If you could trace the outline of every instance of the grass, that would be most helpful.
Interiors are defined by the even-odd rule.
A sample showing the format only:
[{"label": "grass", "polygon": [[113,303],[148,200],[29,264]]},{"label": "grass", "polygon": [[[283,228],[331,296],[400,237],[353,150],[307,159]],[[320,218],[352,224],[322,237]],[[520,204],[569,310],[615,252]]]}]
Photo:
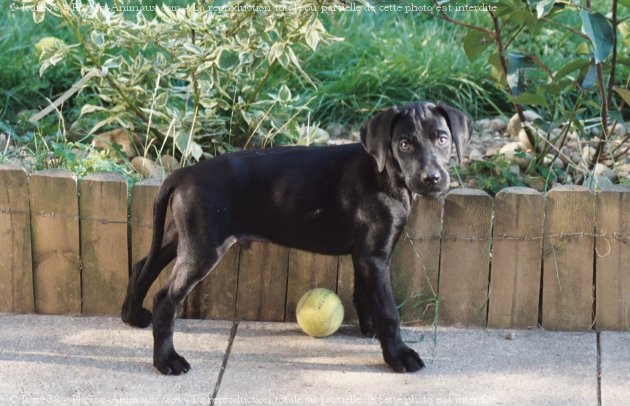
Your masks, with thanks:
[{"label": "grass", "polygon": [[[318,89],[293,78],[289,85],[295,93],[299,93],[305,98],[317,96],[311,105],[313,118],[324,124],[328,122],[359,124],[370,116],[374,111],[396,104],[406,103],[416,100],[443,100],[463,109],[474,116],[482,116],[495,113],[506,105],[497,106],[494,100],[506,98],[490,81],[482,60],[470,65],[462,49],[452,46],[459,41],[462,31],[427,16],[421,15],[385,13],[342,13],[325,18],[325,26],[334,35],[345,40],[328,46],[324,45],[314,53],[302,52],[304,70],[312,77]],[[283,83],[287,78],[273,77],[270,83]]]},{"label": "grass", "polygon": [[16,11],[0,14],[0,26],[4,27],[0,32],[0,64],[2,68],[0,72],[0,123],[16,123],[20,112],[27,110],[35,109],[44,104],[46,99],[51,99],[71,86],[79,74],[63,66],[55,67],[41,79],[39,75],[38,59],[34,50],[35,43],[40,39],[47,36],[56,36],[62,39],[70,39],[67,29],[58,26],[52,19],[48,19],[39,25],[34,24],[30,13]]}]

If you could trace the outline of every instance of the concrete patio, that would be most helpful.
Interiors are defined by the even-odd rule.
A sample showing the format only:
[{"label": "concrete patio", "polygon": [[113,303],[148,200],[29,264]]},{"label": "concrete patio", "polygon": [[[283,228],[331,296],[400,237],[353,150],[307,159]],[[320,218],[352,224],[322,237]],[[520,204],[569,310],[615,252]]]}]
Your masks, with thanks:
[{"label": "concrete patio", "polygon": [[305,336],[294,323],[231,322],[204,320],[176,320],[175,347],[192,364],[192,370],[183,376],[162,376],[152,366],[152,330],[130,328],[114,317],[56,316],[0,314],[0,404],[217,404],[390,404],[611,405],[627,404],[630,400],[630,332],[575,333],[551,332],[540,330],[503,330],[439,328],[436,336],[431,328],[404,328],[404,340],[420,353],[428,367],[420,372],[411,374],[393,374],[383,362],[378,340],[361,337],[356,326],[345,326],[330,338],[316,339]]}]

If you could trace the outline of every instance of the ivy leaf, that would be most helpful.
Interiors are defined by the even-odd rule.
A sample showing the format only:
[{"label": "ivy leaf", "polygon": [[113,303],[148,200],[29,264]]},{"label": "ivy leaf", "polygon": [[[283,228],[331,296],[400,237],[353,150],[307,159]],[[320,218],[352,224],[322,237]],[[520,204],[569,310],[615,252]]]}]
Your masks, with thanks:
[{"label": "ivy leaf", "polygon": [[196,55],[202,55],[203,51],[202,52],[201,48],[194,44],[190,43],[186,43],[183,47],[187,50]]},{"label": "ivy leaf", "polygon": [[630,105],[630,90],[617,87],[618,86],[614,86],[613,89],[620,95],[627,105]]},{"label": "ivy leaf", "polygon": [[93,134],[101,128],[107,125],[111,124],[115,122],[117,118],[116,116],[111,116],[94,125],[88,133],[88,135],[89,135]]},{"label": "ivy leaf", "polygon": [[101,111],[105,110],[105,108],[101,106],[88,104],[85,104],[81,109],[79,118],[87,114],[97,111]]},{"label": "ivy leaf", "polygon": [[91,34],[91,40],[97,47],[102,48],[105,44],[105,40],[104,35],[102,32],[98,31],[93,31]]},{"label": "ivy leaf", "polygon": [[203,152],[201,148],[192,138],[193,135],[188,131],[180,130],[175,134],[174,141],[177,148],[186,159],[191,156],[197,161],[199,160]]},{"label": "ivy leaf", "polygon": [[33,21],[37,24],[38,24],[44,21],[45,17],[45,11],[38,11],[35,7],[33,10]]},{"label": "ivy leaf", "polygon": [[576,53],[580,55],[590,55],[591,53],[587,44],[588,43],[582,42],[576,48]]},{"label": "ivy leaf", "polygon": [[316,29],[312,28],[311,29],[310,28],[306,34],[305,39],[305,40],[308,46],[314,51],[316,51],[317,46],[320,40],[320,35],[319,33]]},{"label": "ivy leaf", "polygon": [[285,85],[287,84],[283,84],[278,94],[278,99],[283,103],[289,102],[292,96],[290,89]]},{"label": "ivy leaf", "polygon": [[589,64],[589,61],[585,59],[577,59],[567,64],[559,69],[554,75],[553,80],[557,81],[561,79],[574,71],[583,69],[587,65]]},{"label": "ivy leaf", "polygon": [[47,4],[46,0],[35,0],[32,11],[33,21],[37,24],[38,24],[44,21],[46,12],[46,8]]},{"label": "ivy leaf", "polygon": [[588,36],[594,48],[595,63],[601,63],[611,54],[613,47],[613,31],[611,26],[606,17],[599,13],[590,13],[584,9],[580,13],[582,21],[582,32]]},{"label": "ivy leaf", "polygon": [[486,34],[476,30],[470,30],[462,39],[465,52],[468,59],[472,62],[476,60],[483,52],[487,48],[490,43],[489,38]]},{"label": "ivy leaf", "polygon": [[536,32],[538,24],[538,19],[536,15],[526,8],[515,10],[505,19],[515,22],[519,24],[526,24],[527,28],[532,32]]},{"label": "ivy leaf", "polygon": [[228,70],[234,68],[239,62],[239,55],[235,51],[229,50],[223,50],[220,55],[217,66],[221,69]]},{"label": "ivy leaf", "polygon": [[597,66],[595,63],[591,64],[582,81],[582,87],[585,89],[589,89],[594,86],[595,83],[597,79]]},{"label": "ivy leaf", "polygon": [[284,44],[280,42],[275,42],[271,47],[268,53],[268,57],[269,63],[273,63],[273,62],[281,57],[285,52],[285,46]]},{"label": "ivy leaf", "polygon": [[526,92],[512,98],[512,101],[519,104],[534,105],[538,105],[548,107],[547,101],[543,96],[538,94]]},{"label": "ivy leaf", "polygon": [[530,6],[535,8],[537,12],[537,18],[540,19],[548,14],[552,9],[556,0],[527,0]]},{"label": "ivy leaf", "polygon": [[488,58],[488,63],[491,67],[491,76],[498,82],[503,85],[506,84],[505,77],[503,73],[499,54],[495,52],[491,54]]},{"label": "ivy leaf", "polygon": [[103,67],[105,69],[114,69],[119,68],[122,66],[123,60],[121,56],[117,56],[108,59],[104,62]]},{"label": "ivy leaf", "polygon": [[[286,69],[288,66],[290,62],[289,54],[288,56],[287,52],[283,52],[278,58],[278,60],[282,67]],[[286,48],[289,49],[291,48]]]},{"label": "ivy leaf", "polygon": [[544,0],[539,2],[536,6],[537,14],[538,19],[540,19],[548,14],[552,9],[554,5],[555,1],[556,0]]},{"label": "ivy leaf", "polygon": [[190,152],[193,158],[198,162],[203,154],[203,151],[200,145],[197,143],[193,141],[191,145],[191,149]]}]

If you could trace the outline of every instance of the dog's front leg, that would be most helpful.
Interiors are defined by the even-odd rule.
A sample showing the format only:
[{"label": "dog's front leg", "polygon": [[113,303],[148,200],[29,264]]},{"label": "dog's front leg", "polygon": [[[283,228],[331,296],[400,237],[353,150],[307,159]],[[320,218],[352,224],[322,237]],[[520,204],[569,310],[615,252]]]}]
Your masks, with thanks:
[{"label": "dog's front leg", "polygon": [[355,271],[355,277],[361,279],[356,281],[362,288],[362,293],[366,295],[375,324],[376,332],[380,341],[386,363],[397,372],[414,372],[424,367],[424,363],[416,352],[403,343],[400,331],[400,320],[392,289],[389,269],[391,255],[362,252],[353,256]]},{"label": "dog's front leg", "polygon": [[358,261],[354,261],[354,287],[353,302],[357,311],[357,317],[358,315],[360,329],[362,334],[368,336],[373,336],[376,332],[374,326],[373,310],[371,308],[371,304],[368,299],[364,285],[361,268],[357,267]]}]

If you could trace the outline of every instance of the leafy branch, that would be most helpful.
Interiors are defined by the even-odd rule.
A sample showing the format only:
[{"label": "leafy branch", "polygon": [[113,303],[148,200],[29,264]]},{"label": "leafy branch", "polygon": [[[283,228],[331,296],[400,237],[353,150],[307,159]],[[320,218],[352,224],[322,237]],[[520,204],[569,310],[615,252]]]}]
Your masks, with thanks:
[{"label": "leafy branch", "polygon": [[[590,176],[595,165],[608,159],[616,159],[629,150],[630,135],[620,140],[614,138],[614,129],[623,118],[623,108],[630,103],[630,75],[624,88],[616,81],[621,66],[620,61],[628,63],[618,55],[628,55],[627,48],[621,51],[620,47],[628,45],[628,29],[622,27],[627,17],[619,17],[619,7],[629,6],[616,0],[611,1],[610,18],[592,9],[590,0],[580,4],[574,1],[552,0],[506,0],[496,3],[496,8],[488,10],[486,23],[482,24],[483,20],[476,19],[474,24],[460,14],[451,16],[444,11],[444,5],[450,3],[433,1],[437,11],[427,13],[435,18],[466,29],[467,33],[463,38],[463,48],[471,62],[483,55],[488,48],[494,48],[487,63],[497,84],[505,90],[516,115],[521,123],[533,156],[527,172],[534,171],[549,159],[548,154],[553,151],[551,162],[560,157],[584,182]],[[543,49],[537,52],[518,50],[527,44],[544,42],[549,35],[558,35],[583,52],[559,67],[547,65]],[[573,162],[560,149],[569,142],[575,142],[575,148],[581,151],[580,139],[591,139],[591,134],[586,132],[586,123],[598,122],[601,129],[594,142],[595,152],[590,157]],[[544,118],[532,123],[525,123],[524,106],[535,106]],[[615,92],[621,97],[621,102],[615,103]],[[589,59],[582,57],[583,53],[590,53]],[[619,42],[620,32],[626,36]]]}]

